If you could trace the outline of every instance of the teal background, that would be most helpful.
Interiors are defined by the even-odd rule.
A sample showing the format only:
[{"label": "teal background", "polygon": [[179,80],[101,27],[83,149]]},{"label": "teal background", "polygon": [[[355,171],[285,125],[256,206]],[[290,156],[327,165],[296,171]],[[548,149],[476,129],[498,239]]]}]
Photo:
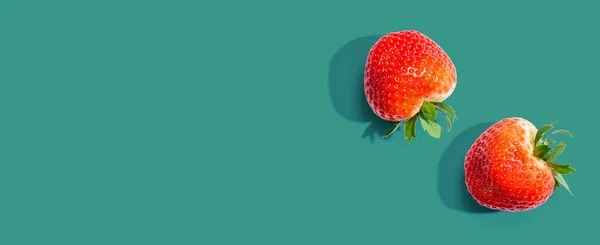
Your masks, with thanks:
[{"label": "teal background", "polygon": [[[416,244],[457,242],[461,244],[579,244],[596,240],[599,165],[593,151],[599,133],[593,127],[599,116],[594,112],[597,92],[599,43],[597,6],[588,1],[507,1],[490,3],[470,1],[221,1],[4,1],[0,3],[0,244],[242,244]],[[383,141],[379,135],[390,126],[381,123],[366,107],[361,85],[362,69],[369,47],[384,33],[409,29],[420,30],[445,48],[458,69],[458,88],[446,102],[456,109],[459,119],[450,132],[445,131],[439,141],[427,136],[419,126],[416,140],[407,145],[401,133]],[[525,213],[488,212],[473,204],[462,184],[462,159],[471,142],[492,123],[509,116],[525,117],[538,126],[558,119],[557,127],[570,130],[576,137],[564,138],[569,146],[559,160],[572,163],[578,172],[566,178],[575,196],[560,188],[545,205]]]}]

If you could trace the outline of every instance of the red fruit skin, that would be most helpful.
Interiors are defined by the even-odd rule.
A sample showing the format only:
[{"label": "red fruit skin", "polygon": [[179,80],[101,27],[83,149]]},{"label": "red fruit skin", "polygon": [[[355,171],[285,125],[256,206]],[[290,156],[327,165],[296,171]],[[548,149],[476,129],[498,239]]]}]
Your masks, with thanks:
[{"label": "red fruit skin", "polygon": [[442,48],[431,39],[417,31],[409,30],[386,34],[380,38],[372,47],[367,58],[364,79],[364,90],[369,105],[376,115],[386,121],[395,122],[406,120],[416,115],[420,110],[423,101],[436,102],[442,102],[452,94],[456,86],[456,69],[450,58]]},{"label": "red fruit skin", "polygon": [[552,171],[545,162],[533,155],[535,136],[538,130],[534,125],[525,119],[516,117],[503,119],[493,125],[480,135],[478,139],[474,142],[466,155],[464,164],[465,180],[468,191],[479,204],[487,208],[504,211],[527,211],[538,207],[546,202],[553,192],[555,183]]}]

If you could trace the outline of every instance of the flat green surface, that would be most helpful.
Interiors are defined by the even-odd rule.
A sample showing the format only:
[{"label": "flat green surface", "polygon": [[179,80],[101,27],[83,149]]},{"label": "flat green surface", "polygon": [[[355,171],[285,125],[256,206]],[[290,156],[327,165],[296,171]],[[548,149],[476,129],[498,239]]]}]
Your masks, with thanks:
[{"label": "flat green surface", "polygon": [[[0,245],[169,244],[241,245],[336,244],[499,244],[587,244],[597,240],[598,196],[597,124],[598,58],[600,54],[597,6],[588,1],[555,2],[551,1],[456,2],[450,1],[220,1],[18,1],[0,0]],[[377,121],[366,105],[362,89],[362,69],[369,47],[384,33],[408,29],[419,30],[438,42],[451,57],[458,70],[458,86],[447,102],[455,108],[459,118],[451,132],[444,131],[440,140],[429,138],[419,126],[416,139],[409,146],[399,133],[384,141],[378,136],[390,126]],[[575,196],[560,188],[544,206],[526,213],[488,213],[471,202],[462,181],[462,159],[471,142],[493,122],[512,116],[525,117],[538,126],[558,119],[557,127],[570,130],[576,137],[557,136],[569,145],[559,161],[572,163],[578,172],[566,178]]]}]

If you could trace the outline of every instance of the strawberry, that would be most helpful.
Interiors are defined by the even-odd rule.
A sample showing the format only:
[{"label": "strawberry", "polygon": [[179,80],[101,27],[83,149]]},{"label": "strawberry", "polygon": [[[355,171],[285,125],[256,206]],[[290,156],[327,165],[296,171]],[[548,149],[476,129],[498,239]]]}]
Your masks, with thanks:
[{"label": "strawberry", "polygon": [[442,48],[431,39],[418,31],[409,30],[389,33],[381,37],[371,48],[366,62],[364,78],[364,87],[366,98],[370,107],[378,117],[396,126],[384,134],[383,138],[390,137],[404,122],[404,134],[409,143],[416,137],[416,122],[419,118],[423,129],[435,138],[439,138],[442,130],[436,119],[438,110],[445,115],[449,131],[455,118],[455,111],[448,105],[443,103],[453,92],[456,86],[456,69],[450,58]]},{"label": "strawberry", "polygon": [[468,191],[479,204],[490,209],[513,212],[531,210],[545,203],[557,187],[562,185],[572,194],[563,176],[576,171],[568,164],[559,164],[554,162],[563,151],[567,145],[562,141],[554,146],[554,140],[549,139],[550,135],[559,133],[572,136],[570,132],[560,129],[547,133],[554,128],[554,123],[543,125],[539,130],[530,122],[522,118],[513,117],[504,119],[491,126],[479,136],[470,148],[466,155],[464,164],[465,180]]}]

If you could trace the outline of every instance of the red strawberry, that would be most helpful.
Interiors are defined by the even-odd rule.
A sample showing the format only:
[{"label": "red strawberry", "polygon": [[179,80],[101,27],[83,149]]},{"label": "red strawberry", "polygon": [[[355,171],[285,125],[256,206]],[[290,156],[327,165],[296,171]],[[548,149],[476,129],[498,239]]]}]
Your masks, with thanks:
[{"label": "red strawberry", "polygon": [[545,203],[556,188],[562,185],[570,192],[569,188],[562,175],[570,174],[576,170],[568,164],[564,165],[555,163],[556,158],[562,153],[567,145],[562,141],[552,148],[554,141],[549,139],[549,135],[560,133],[572,136],[567,130],[554,130],[545,137],[546,133],[554,127],[553,123],[544,125],[538,130],[532,123],[522,118],[506,118],[494,124],[480,135],[478,139],[474,142],[466,155],[464,166],[467,189],[474,199],[481,205],[491,209],[506,211],[524,211],[533,209]]},{"label": "red strawberry", "polygon": [[441,126],[436,122],[437,110],[444,114],[448,123],[448,131],[451,127],[451,123],[455,118],[455,112],[451,107],[443,103],[453,92],[456,86],[456,72],[454,64],[444,50],[432,40],[418,31],[410,30],[390,33],[382,37],[372,46],[367,59],[364,80],[364,88],[368,104],[377,116],[384,120],[397,125],[382,137],[387,138],[404,122],[404,133],[409,143],[416,137],[416,120],[419,118],[422,126],[432,137],[439,138],[441,134]]}]

